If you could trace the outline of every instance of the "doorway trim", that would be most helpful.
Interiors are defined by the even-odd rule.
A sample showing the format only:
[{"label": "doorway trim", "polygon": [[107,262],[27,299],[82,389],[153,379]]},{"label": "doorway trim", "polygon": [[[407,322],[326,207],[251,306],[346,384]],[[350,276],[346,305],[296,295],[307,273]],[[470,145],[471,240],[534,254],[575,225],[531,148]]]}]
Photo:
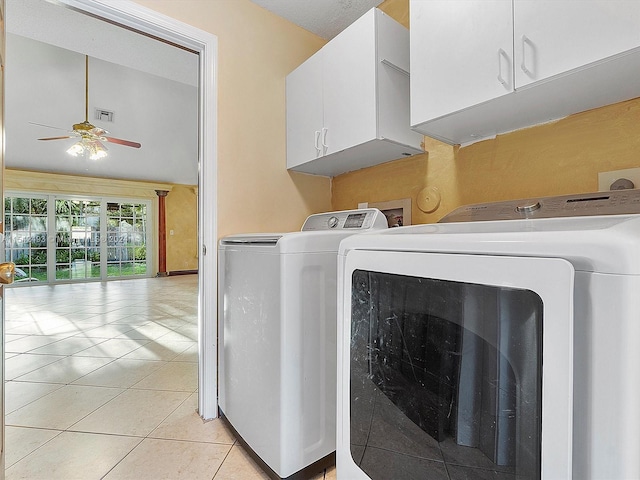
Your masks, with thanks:
[{"label": "doorway trim", "polygon": [[198,93],[199,117],[198,232],[198,256],[199,272],[198,295],[198,407],[200,416],[206,420],[218,417],[217,386],[217,234],[217,41],[216,36],[128,0],[56,0],[61,4],[113,23],[136,30],[194,51],[199,55],[199,89]]}]

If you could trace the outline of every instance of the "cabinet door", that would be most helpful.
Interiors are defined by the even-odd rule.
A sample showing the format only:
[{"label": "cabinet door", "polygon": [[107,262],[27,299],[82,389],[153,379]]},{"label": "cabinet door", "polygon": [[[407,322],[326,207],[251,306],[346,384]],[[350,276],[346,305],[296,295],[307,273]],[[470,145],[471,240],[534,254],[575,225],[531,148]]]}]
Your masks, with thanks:
[{"label": "cabinet door", "polygon": [[514,0],[514,43],[516,63],[516,88],[568,71],[631,49],[640,46],[640,0],[584,0],[580,1],[560,0]]},{"label": "cabinet door", "polygon": [[375,10],[371,10],[363,16],[323,47],[324,58],[323,69],[324,125],[326,129],[323,136],[326,154],[335,153],[376,138],[376,71],[375,28]]},{"label": "cabinet door", "polygon": [[493,99],[513,91],[513,43],[512,2],[508,0],[411,0],[410,6],[411,118],[411,124],[416,125]]},{"label": "cabinet door", "polygon": [[291,168],[321,156],[320,138],[323,124],[322,71],[322,58],[323,52],[322,49],[287,76],[286,81],[287,159],[287,168]]}]

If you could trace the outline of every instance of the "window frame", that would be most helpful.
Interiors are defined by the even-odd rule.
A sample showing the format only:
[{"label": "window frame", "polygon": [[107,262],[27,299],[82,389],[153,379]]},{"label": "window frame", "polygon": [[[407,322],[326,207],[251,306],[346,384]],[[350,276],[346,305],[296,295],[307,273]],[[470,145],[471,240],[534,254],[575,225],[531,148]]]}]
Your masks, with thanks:
[{"label": "window frame", "polygon": [[[154,276],[154,268],[155,234],[157,229],[152,199],[101,195],[97,196],[79,194],[57,193],[31,193],[18,190],[6,190],[5,195],[5,200],[16,198],[43,199],[47,201],[46,243],[47,261],[46,265],[47,275],[46,284],[69,283],[130,279],[135,278],[148,278]],[[94,202],[99,203],[99,228],[97,233],[100,256],[100,275],[95,277],[67,278],[56,278],[57,259],[56,254],[58,249],[57,238],[56,210],[55,206],[57,200]],[[103,240],[108,238],[107,228],[108,224],[107,208],[109,203],[123,204],[142,205],[146,207],[144,222],[144,245],[146,249],[146,270],[145,274],[120,275],[109,275],[107,258],[108,242]],[[7,254],[13,252],[14,248],[7,248]],[[15,284],[21,286],[22,281]],[[23,282],[26,284],[33,284],[30,282]]]}]

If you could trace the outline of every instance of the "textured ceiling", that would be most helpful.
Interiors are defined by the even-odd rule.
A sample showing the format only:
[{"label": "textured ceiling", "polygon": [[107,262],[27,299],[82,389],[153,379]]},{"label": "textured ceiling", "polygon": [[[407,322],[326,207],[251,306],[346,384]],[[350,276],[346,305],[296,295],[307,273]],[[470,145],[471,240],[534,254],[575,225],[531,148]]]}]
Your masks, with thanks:
[{"label": "textured ceiling", "polygon": [[250,0],[254,3],[266,9],[319,36],[328,40],[334,37],[370,9],[381,4],[383,0]]}]

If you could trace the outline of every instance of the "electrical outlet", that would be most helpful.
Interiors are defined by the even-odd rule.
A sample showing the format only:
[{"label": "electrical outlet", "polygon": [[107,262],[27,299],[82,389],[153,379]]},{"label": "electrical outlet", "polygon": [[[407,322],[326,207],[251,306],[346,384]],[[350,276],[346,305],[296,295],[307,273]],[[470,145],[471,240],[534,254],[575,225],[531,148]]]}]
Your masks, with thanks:
[{"label": "electrical outlet", "polygon": [[631,168],[627,169],[612,171],[598,173],[598,191],[609,191],[612,183],[619,179],[627,179],[634,183],[634,189],[640,189],[640,168]]}]

